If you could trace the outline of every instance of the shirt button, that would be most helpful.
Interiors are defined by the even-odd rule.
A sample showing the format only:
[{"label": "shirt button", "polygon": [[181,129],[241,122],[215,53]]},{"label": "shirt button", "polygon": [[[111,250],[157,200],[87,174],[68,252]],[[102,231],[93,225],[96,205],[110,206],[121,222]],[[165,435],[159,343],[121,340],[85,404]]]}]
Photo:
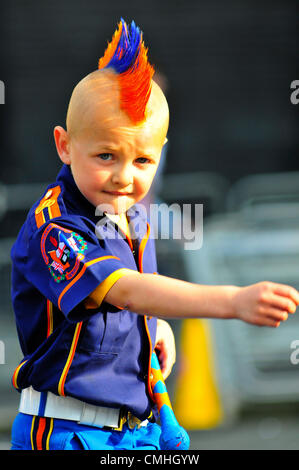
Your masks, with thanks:
[{"label": "shirt button", "polygon": [[51,189],[49,190],[48,190],[44,198],[44,199],[48,199],[52,196],[53,192]]}]

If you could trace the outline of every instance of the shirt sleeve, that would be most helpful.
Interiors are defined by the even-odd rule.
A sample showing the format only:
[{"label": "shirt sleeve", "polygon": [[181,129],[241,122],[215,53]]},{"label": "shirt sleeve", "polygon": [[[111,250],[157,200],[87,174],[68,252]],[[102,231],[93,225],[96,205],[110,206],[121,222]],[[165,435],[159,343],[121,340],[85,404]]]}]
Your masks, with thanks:
[{"label": "shirt sleeve", "polygon": [[[124,276],[134,272],[133,270],[127,268],[123,268],[115,271],[106,278],[100,285],[96,287],[95,291],[92,292],[97,294],[95,296],[96,298],[96,307],[97,307],[101,304],[107,293],[117,280]],[[95,306],[92,300],[87,299],[84,304],[86,309],[90,309],[95,308]],[[117,306],[116,307],[121,310],[124,307]]]},{"label": "shirt sleeve", "polygon": [[[71,224],[69,220],[65,223],[59,219],[59,223],[52,222],[41,227],[28,242],[28,254],[27,267],[25,275],[30,282],[48,299],[62,311],[66,316],[85,299],[101,284],[102,301],[107,292],[118,279],[127,272],[127,268],[118,256],[113,255],[106,238],[99,240],[88,230]],[[88,316],[86,311],[82,315]]]}]

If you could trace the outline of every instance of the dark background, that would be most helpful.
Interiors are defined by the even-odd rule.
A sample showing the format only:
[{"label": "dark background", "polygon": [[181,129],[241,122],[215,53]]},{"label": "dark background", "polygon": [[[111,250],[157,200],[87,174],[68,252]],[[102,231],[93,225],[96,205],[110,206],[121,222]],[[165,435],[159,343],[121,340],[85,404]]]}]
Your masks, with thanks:
[{"label": "dark background", "polygon": [[1,161],[0,181],[4,183],[25,183],[50,181],[54,179],[60,166],[53,139],[53,127],[58,124],[64,125],[67,106],[74,85],[88,73],[95,69],[121,17],[130,22],[133,18],[143,31],[150,59],[168,78],[167,95],[171,113],[168,151],[165,172],[210,171],[220,173],[232,183],[242,176],[255,173],[299,170],[297,154],[298,134],[297,120],[299,107],[290,103],[290,83],[297,78],[298,48],[296,1],[285,0],[227,1],[218,0],[186,1],[155,0],[143,1],[56,0],[28,1],[1,2],[1,64],[0,79],[4,81],[6,89],[6,103],[0,107],[1,127],[0,143]]},{"label": "dark background", "polygon": [[[220,186],[222,177],[232,188],[241,178],[254,174],[289,172],[278,184],[298,195],[299,186],[298,129],[298,107],[290,102],[290,83],[298,78],[298,0],[175,0],[134,0],[130,1],[110,0],[25,0],[12,0],[0,3],[0,78],[5,84],[5,105],[0,105],[0,295],[1,338],[5,344],[6,364],[0,367],[0,448],[9,448],[10,427],[17,408],[18,394],[12,393],[10,382],[19,352],[10,298],[10,266],[9,247],[26,217],[28,199],[40,197],[40,188],[29,183],[46,183],[54,180],[61,165],[54,146],[53,129],[55,125],[64,125],[68,102],[73,89],[80,79],[95,69],[122,16],[129,23],[133,18],[143,31],[151,62],[167,77],[167,94],[170,110],[169,142],[164,169],[166,175],[180,174],[180,183],[167,188],[171,200],[178,200],[187,194],[180,173],[197,172],[195,184],[197,202],[202,203],[201,195],[215,200],[215,208],[226,194]],[[298,412],[291,411],[284,417],[276,417],[277,407],[273,407],[262,416],[246,418],[230,430],[201,433],[192,436],[192,448],[298,448]],[[182,258],[178,254],[178,248],[168,240],[158,240],[159,272],[186,279]],[[297,281],[298,251],[285,260],[283,240],[280,247],[273,246],[273,274],[289,277],[295,286]],[[297,212],[291,222],[282,218],[280,205],[274,221],[273,233],[277,235],[277,228],[293,228],[292,237],[297,237]],[[286,370],[290,370],[289,351],[290,338],[297,339],[298,326],[292,328],[281,331],[286,359]],[[239,217],[228,229],[223,217],[214,230],[224,227],[217,240],[217,254],[221,253],[221,236],[239,226]],[[172,397],[179,371],[175,368],[168,384]],[[254,336],[267,345],[267,331],[254,330]],[[224,333],[228,331],[238,339],[240,331],[230,323]],[[243,260],[241,275],[252,267],[252,260]],[[241,268],[228,264],[227,271],[238,277]],[[294,382],[284,379],[286,400],[293,399],[287,388]],[[222,349],[215,349],[215,358],[223,359]],[[298,369],[292,367],[290,375],[298,377]],[[231,370],[235,370],[236,358],[232,355]],[[260,276],[261,264],[257,263],[256,278]],[[207,178],[208,171],[221,178]],[[9,197],[1,197],[9,187]],[[2,431],[7,432],[4,442],[1,436]],[[8,207],[1,208],[2,198]],[[268,237],[271,247],[271,230]],[[265,268],[269,261],[266,255]]]}]

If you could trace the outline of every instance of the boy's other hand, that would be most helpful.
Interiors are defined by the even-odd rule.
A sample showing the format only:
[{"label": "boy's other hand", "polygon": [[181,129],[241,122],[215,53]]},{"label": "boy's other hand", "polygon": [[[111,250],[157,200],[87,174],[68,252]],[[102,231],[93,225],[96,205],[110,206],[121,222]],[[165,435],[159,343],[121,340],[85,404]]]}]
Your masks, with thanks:
[{"label": "boy's other hand", "polygon": [[176,352],[174,335],[170,326],[167,322],[161,319],[157,319],[157,328],[155,349],[157,354],[160,365],[161,370],[164,380],[170,375],[171,371],[176,359]]},{"label": "boy's other hand", "polygon": [[235,293],[233,297],[233,307],[236,313],[236,317],[246,322],[259,326],[278,327],[281,321],[287,320],[289,313],[294,314],[299,303],[299,292],[294,288],[287,285],[265,281],[248,286],[239,288]]}]

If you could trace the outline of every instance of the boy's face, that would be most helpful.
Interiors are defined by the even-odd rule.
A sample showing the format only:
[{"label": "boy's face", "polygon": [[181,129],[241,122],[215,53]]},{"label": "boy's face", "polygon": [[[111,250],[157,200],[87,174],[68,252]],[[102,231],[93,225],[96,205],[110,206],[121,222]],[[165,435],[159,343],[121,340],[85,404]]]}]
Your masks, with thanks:
[{"label": "boy's face", "polygon": [[[88,201],[96,207],[105,204],[104,210],[111,213],[118,214],[126,211],[137,202],[144,198],[149,190],[158,166],[168,127],[168,109],[163,102],[165,98],[158,86],[153,83],[152,93],[148,104],[149,112],[146,121],[140,125],[133,125],[127,115],[119,109],[118,99],[112,86],[110,97],[109,91],[105,90],[105,102],[94,102],[81,106],[81,121],[80,128],[68,133],[61,128],[55,128],[57,149],[61,158],[65,163],[70,164],[73,176],[78,188]],[[65,134],[67,155],[62,156],[59,148],[58,133]]]},{"label": "boy's face", "polygon": [[74,179],[79,189],[88,201],[96,207],[101,204],[111,205],[115,214],[123,212],[143,198],[149,190],[158,166],[164,141],[157,130],[152,131],[151,126],[145,125],[141,128],[119,122],[113,127],[106,127],[101,123],[96,121],[93,130],[84,130],[79,137],[72,139],[70,143],[71,163],[71,168]]}]

